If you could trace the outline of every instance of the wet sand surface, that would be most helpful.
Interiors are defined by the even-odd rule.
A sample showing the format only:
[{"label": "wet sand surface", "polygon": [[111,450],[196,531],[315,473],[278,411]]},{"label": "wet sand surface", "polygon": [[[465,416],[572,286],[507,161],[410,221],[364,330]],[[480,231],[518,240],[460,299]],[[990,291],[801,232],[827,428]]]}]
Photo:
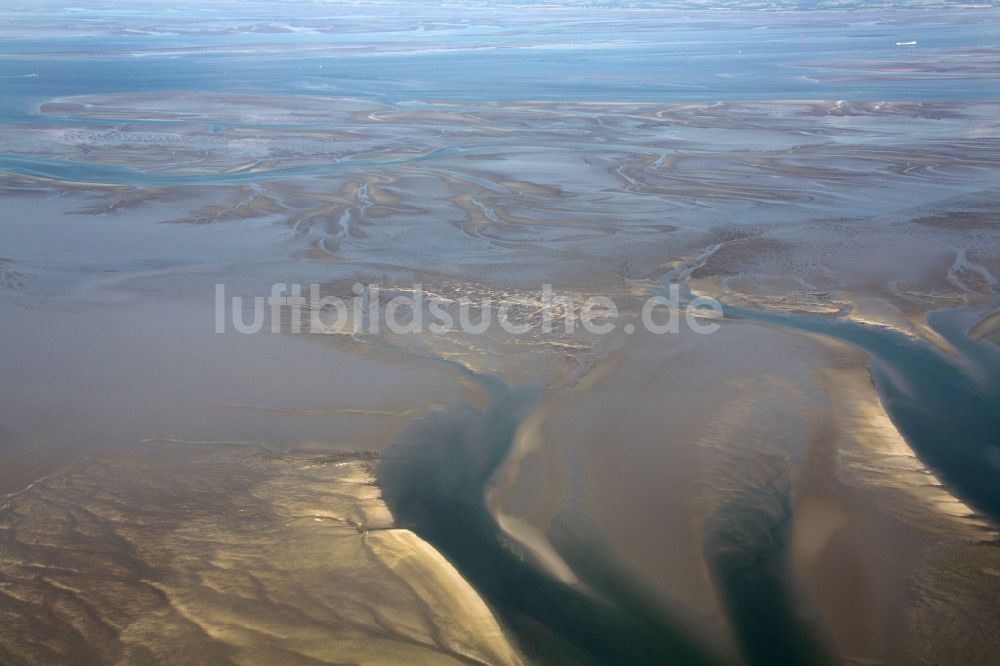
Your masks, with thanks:
[{"label": "wet sand surface", "polygon": [[[898,663],[941,648],[911,625],[941,621],[914,590],[946,584],[929,557],[989,557],[992,530],[915,462],[867,381],[836,380],[829,367],[864,373],[865,357],[829,350],[831,343],[740,320],[714,335],[588,337],[561,333],[527,341],[496,335],[215,336],[209,286],[224,281],[232,294],[266,293],[270,280],[321,281],[335,290],[376,279],[391,292],[418,281],[442,296],[532,301],[534,285],[548,280],[568,294],[610,294],[634,321],[641,297],[658,291],[662,275],[743,308],[834,316],[874,324],[948,348],[924,319],[935,308],[989,304],[998,242],[989,191],[995,152],[992,105],[855,107],[823,102],[708,106],[536,105],[397,113],[392,108],[326,99],[312,102],[324,115],[301,120],[308,104],[271,121],[330,125],[338,135],[364,138],[364,156],[267,156],[301,139],[293,129],[255,130],[256,160],[220,150],[209,165],[192,160],[201,129],[170,125],[172,163],[156,166],[155,151],[115,157],[131,129],[76,130],[103,147],[86,152],[99,181],[80,167],[79,144],[44,142],[47,131],[27,130],[37,148],[7,161],[5,234],[14,255],[5,260],[5,355],[3,418],[7,455],[8,612],[38,637],[6,646],[12,658],[88,652],[94,660],[170,644],[127,643],[120,635],[145,613],[182,615],[186,640],[260,660],[274,648],[302,654],[380,654],[362,634],[386,631],[376,611],[352,634],[341,617],[315,617],[317,635],[278,648],[232,617],[220,633],[213,603],[195,589],[176,602],[159,577],[210,575],[176,557],[133,555],[135,585],[94,607],[89,584],[66,592],[96,624],[85,626],[58,594],[46,594],[28,571],[62,566],[74,576],[102,574],[60,563],[84,539],[114,538],[116,551],[161,550],[155,539],[180,540],[200,511],[199,492],[234,502],[215,476],[157,474],[169,497],[155,499],[96,481],[103,476],[140,484],[161,448],[188,470],[206,465],[224,478],[248,474],[277,485],[288,468],[369,469],[342,492],[336,473],[325,485],[347,498],[343,513],[318,495],[299,516],[282,509],[283,492],[255,494],[248,503],[304,530],[331,527],[355,550],[396,524],[384,504],[373,519],[364,508],[399,481],[376,482],[372,466],[405,466],[409,449],[433,464],[426,474],[471,473],[476,467],[454,451],[405,444],[455,409],[483,409],[483,392],[464,372],[542,391],[536,405],[509,422],[509,441],[456,434],[463,446],[484,447],[478,481],[449,500],[474,506],[491,486],[489,506],[526,571],[541,571],[583,599],[638,589],[619,631],[649,611],[709,646],[715,659],[765,661],[780,653],[812,658],[824,653]],[[497,597],[433,527],[448,515],[414,516],[414,498],[403,493],[390,508],[452,559],[515,631],[529,656],[580,650],[621,657],[620,645],[588,645],[534,605]],[[42,106],[68,123],[138,114],[169,117],[175,99],[121,95]],[[58,535],[40,539],[24,517],[95,487],[127,504],[116,517],[94,508],[87,528],[66,508]],[[515,649],[498,628],[453,639],[496,660]],[[413,642],[421,650],[464,654],[436,633],[458,621],[443,610]],[[444,563],[392,541],[384,547],[409,570],[438,566],[435,580],[452,580]],[[250,115],[256,100],[200,94],[182,100],[226,117],[228,107]],[[275,555],[242,565],[280,580],[288,557]],[[243,543],[251,532],[225,533],[205,547],[215,554]],[[766,154],[744,145],[755,122],[770,127]],[[335,594],[368,598],[372,584],[351,576]],[[888,130],[937,133],[923,146],[883,136]],[[150,504],[174,517],[146,519],[158,536],[131,528]],[[331,560],[361,566],[373,556],[349,550]],[[404,612],[420,614],[416,600],[390,593]],[[141,588],[151,597],[142,608],[122,609]],[[425,268],[442,246],[455,261]],[[225,532],[232,510],[207,516]],[[771,618],[746,600],[763,592]],[[786,637],[766,646],[753,637],[777,631]],[[598,135],[614,119],[614,146]],[[277,532],[275,542],[315,538]],[[661,126],[671,138],[641,140]],[[822,139],[799,144],[806,126]],[[73,459],[73,481],[56,461]],[[446,149],[436,145],[441,132],[454,132]],[[996,585],[986,572],[972,589]],[[747,570],[746,557],[771,571]],[[48,625],[31,623],[47,607]],[[979,631],[967,643],[994,640]],[[863,189],[880,194],[869,206]]]},{"label": "wet sand surface", "polygon": [[[46,95],[3,117],[0,151],[0,659],[4,663],[723,663],[990,664],[1000,652],[994,619],[1000,587],[1000,427],[991,408],[1000,392],[996,313],[1000,268],[1000,104],[991,100],[867,102],[747,95],[748,101],[623,101],[467,95],[408,97],[188,90]],[[614,332],[483,333],[294,333],[287,308],[259,334],[215,333],[217,283],[231,296],[265,296],[274,282],[312,284],[349,299],[354,283],[380,285],[382,303],[418,285],[448,303],[516,301],[515,320],[537,323],[543,282],[576,305],[595,294],[613,298],[622,314]],[[718,332],[655,335],[640,327],[642,302],[672,286],[720,299],[727,311]],[[856,63],[802,60],[800,65],[876,79],[892,76],[990,77],[992,50],[959,59],[951,44],[934,58],[895,56],[860,71]]]}]

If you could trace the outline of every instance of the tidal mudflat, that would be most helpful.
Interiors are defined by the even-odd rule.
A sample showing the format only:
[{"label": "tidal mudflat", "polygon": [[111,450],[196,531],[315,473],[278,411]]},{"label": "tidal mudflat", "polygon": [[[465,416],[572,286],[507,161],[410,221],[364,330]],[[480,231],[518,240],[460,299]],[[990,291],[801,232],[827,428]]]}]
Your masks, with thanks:
[{"label": "tidal mudflat", "polygon": [[[73,22],[53,7],[15,6],[0,52],[0,572],[0,663],[169,663],[361,663],[781,663],[992,664],[999,658],[1000,360],[997,313],[1000,266],[1000,114],[996,10],[761,13],[597,10],[586,20],[560,9],[282,8],[250,4],[240,9],[75,10]],[[348,299],[359,285],[379,285],[382,302],[420,287],[446,303],[510,304],[516,320],[535,322],[543,283],[554,287],[568,310],[596,295],[612,298],[620,314],[607,335],[563,327],[517,336],[503,330],[298,332],[286,302],[251,336],[218,324],[217,284],[249,303],[278,284],[311,284]],[[644,302],[673,290],[722,303],[717,332],[653,332],[641,325]]]}]

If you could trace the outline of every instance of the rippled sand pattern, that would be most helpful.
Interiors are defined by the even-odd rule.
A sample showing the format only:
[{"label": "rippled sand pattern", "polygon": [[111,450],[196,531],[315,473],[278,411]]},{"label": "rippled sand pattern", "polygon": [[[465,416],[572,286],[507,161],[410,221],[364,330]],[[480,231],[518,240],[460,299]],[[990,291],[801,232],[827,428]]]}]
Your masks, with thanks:
[{"label": "rippled sand pattern", "polygon": [[186,654],[185,663],[510,663],[519,662],[489,610],[443,558],[408,530],[396,528],[372,480],[369,460],[289,458],[224,450],[195,452],[167,447],[139,460],[113,460],[50,476],[4,502],[0,550],[2,565],[3,662],[12,663],[173,661],[175,655]]}]

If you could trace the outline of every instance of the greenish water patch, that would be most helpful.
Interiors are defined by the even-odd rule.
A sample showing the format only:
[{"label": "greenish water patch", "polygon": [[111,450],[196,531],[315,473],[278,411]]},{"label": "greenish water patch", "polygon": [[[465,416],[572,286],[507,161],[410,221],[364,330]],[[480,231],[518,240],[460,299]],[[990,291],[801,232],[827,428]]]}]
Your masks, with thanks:
[{"label": "greenish water patch", "polygon": [[427,417],[387,452],[377,474],[386,500],[398,520],[435,546],[488,601],[516,636],[527,657],[540,663],[607,664],[703,664],[716,663],[691,634],[646,600],[618,572],[586,553],[577,558],[575,572],[595,591],[591,595],[554,579],[536,565],[498,527],[486,505],[485,494],[499,465],[506,459],[518,427],[542,393],[538,388],[511,388],[494,378],[475,375],[490,397],[484,411],[466,405]]},{"label": "greenish water patch", "polygon": [[835,663],[832,646],[823,642],[821,626],[806,614],[792,582],[792,564],[790,560],[790,530],[794,511],[791,502],[791,493],[784,461],[772,461],[773,473],[762,485],[745,487],[731,496],[709,516],[705,523],[703,552],[714,582],[747,662],[756,665],[786,665],[818,666]]},{"label": "greenish water patch", "polygon": [[[509,451],[517,429],[542,394],[541,388],[510,388],[496,378],[471,374],[490,396],[484,411],[466,405],[426,417],[388,452],[377,473],[388,503],[397,518],[439,549],[483,595],[515,633],[526,655],[540,663],[648,664],[713,662],[716,658],[679,619],[669,615],[662,600],[649,593],[615,561],[613,551],[582,515],[568,512],[557,517],[548,536],[589,591],[565,585],[539,568],[498,528],[485,503],[485,493]],[[894,421],[917,452],[962,496],[990,517],[997,516],[998,469],[989,463],[990,449],[998,444],[998,354],[957,336],[965,333],[946,312],[931,320],[936,329],[956,342],[961,356],[952,358],[923,342],[891,330],[816,316],[779,314],[726,307],[727,315],[823,334],[854,344],[869,353],[875,383]],[[795,586],[789,555],[789,531],[793,510],[784,462],[773,461],[770,479],[736,493],[706,520],[704,555],[748,664],[834,664],[833,650],[816,621],[805,612]]]}]

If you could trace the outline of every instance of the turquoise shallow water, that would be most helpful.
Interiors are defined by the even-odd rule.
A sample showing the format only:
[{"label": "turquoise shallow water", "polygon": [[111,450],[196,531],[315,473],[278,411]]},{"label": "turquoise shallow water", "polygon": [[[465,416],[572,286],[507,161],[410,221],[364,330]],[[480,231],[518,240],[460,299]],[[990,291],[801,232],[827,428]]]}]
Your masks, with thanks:
[{"label": "turquoise shallow water", "polygon": [[[387,452],[377,474],[393,515],[437,547],[489,601],[506,623],[518,636],[520,645],[536,663],[613,664],[716,664],[712,650],[685,631],[684,626],[658,606],[652,597],[618,568],[597,534],[593,544],[563,543],[572,565],[591,591],[562,584],[537,567],[498,527],[485,503],[485,490],[510,450],[516,431],[543,392],[538,386],[510,387],[494,376],[471,373],[459,368],[482,387],[489,400],[483,410],[466,405],[426,417]],[[587,526],[573,525],[574,540]],[[558,539],[560,525],[552,527]]]},{"label": "turquoise shallow water", "polygon": [[[972,71],[959,52],[995,48],[1000,42],[1000,12],[990,9],[952,13],[939,11],[760,13],[651,11],[574,13],[565,11],[477,10],[414,8],[304,11],[280,21],[261,16],[258,10],[208,7],[184,17],[152,6],[142,15],[121,11],[92,16],[85,22],[39,11],[13,13],[8,29],[19,31],[0,44],[0,119],[30,118],[38,103],[54,96],[164,90],[204,90],[258,94],[307,94],[360,97],[395,103],[417,100],[622,100],[666,102],[765,99],[935,100],[1000,98],[1000,74],[988,67]],[[918,41],[916,49],[895,46],[897,41]]]}]

